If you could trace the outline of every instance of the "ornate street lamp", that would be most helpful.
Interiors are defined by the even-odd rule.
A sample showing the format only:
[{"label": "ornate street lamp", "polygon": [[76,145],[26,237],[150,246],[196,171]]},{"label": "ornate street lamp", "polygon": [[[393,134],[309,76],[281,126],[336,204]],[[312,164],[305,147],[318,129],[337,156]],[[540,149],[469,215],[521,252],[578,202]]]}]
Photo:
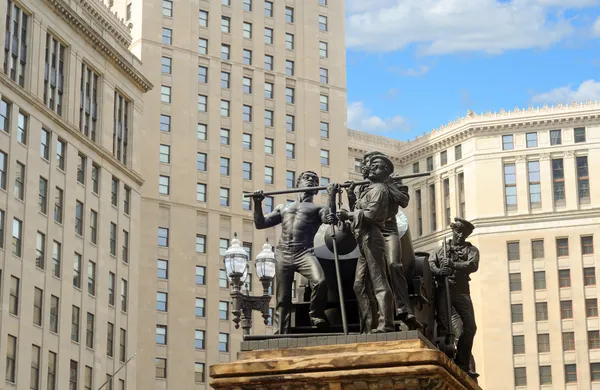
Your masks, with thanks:
[{"label": "ornate street lamp", "polygon": [[257,257],[255,266],[257,274],[263,286],[263,296],[252,296],[242,292],[242,286],[248,276],[249,266],[248,264],[249,256],[241,245],[236,232],[230,246],[227,250],[224,257],[225,269],[230,280],[231,292],[233,321],[237,330],[240,326],[240,322],[245,335],[248,335],[252,326],[252,311],[256,310],[261,312],[265,325],[268,324],[270,296],[268,292],[275,275],[275,256],[268,242],[263,246],[263,250]]}]

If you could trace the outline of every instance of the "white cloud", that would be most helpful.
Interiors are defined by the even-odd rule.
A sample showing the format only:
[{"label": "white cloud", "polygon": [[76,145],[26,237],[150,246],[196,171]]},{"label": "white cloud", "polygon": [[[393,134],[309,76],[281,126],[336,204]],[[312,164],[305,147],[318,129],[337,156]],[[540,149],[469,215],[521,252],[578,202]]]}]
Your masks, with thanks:
[{"label": "white cloud", "polygon": [[594,36],[599,37],[600,37],[600,17],[598,17],[594,23],[592,27],[592,32]]},{"label": "white cloud", "polygon": [[409,130],[410,126],[405,118],[399,115],[388,118],[382,118],[376,115],[372,115],[372,110],[365,107],[362,101],[349,103],[347,110],[347,120],[349,128],[369,132],[379,132],[402,131]]},{"label": "white cloud", "polygon": [[584,81],[574,90],[571,85],[556,88],[546,92],[535,95],[531,98],[532,103],[545,104],[554,104],[558,103],[569,104],[575,101],[578,102],[584,102],[588,100],[595,101],[600,101],[600,81],[598,82],[592,79]]},{"label": "white cloud", "polygon": [[383,52],[399,50],[411,45],[416,45],[421,54],[432,55],[479,51],[494,54],[513,49],[546,48],[570,35],[574,30],[573,24],[564,18],[564,9],[587,7],[596,4],[599,0],[515,0],[502,2],[494,0],[348,0],[346,29],[348,48],[374,52]]},{"label": "white cloud", "polygon": [[399,73],[400,75],[410,77],[415,77],[422,76],[428,73],[432,68],[431,66],[423,65],[418,66],[420,67],[412,68],[406,68],[406,69],[391,67],[390,71]]}]

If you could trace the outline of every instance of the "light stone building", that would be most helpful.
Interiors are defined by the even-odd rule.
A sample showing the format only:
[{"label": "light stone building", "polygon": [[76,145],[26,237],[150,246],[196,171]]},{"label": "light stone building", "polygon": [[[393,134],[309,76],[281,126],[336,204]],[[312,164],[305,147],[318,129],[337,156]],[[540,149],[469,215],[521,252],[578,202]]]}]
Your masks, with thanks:
[{"label": "light stone building", "polygon": [[[241,332],[234,329],[230,313],[228,284],[223,264],[223,255],[236,231],[254,260],[267,239],[274,244],[277,230],[254,231],[250,202],[243,202],[241,192],[291,187],[302,170],[314,170],[326,181],[330,178],[345,179],[347,154],[344,6],[342,1],[310,0],[175,0],[104,1],[132,25],[133,42],[130,48],[143,62],[143,72],[156,87],[146,95],[141,139],[138,144],[144,151],[141,173],[145,183],[142,189],[140,275],[138,287],[139,300],[137,374],[138,389],[208,389],[208,366],[235,358],[240,346]],[[295,196],[265,199],[265,208],[271,208]],[[254,333],[271,332],[256,314]],[[261,293],[258,278],[252,275],[253,294]]]},{"label": "light stone building", "polygon": [[[1,25],[0,34],[4,47],[0,55],[2,66],[0,73],[0,357],[0,389],[97,389],[135,352],[137,345],[138,274],[140,246],[141,135],[139,131],[143,114],[143,94],[153,87],[140,71],[141,63],[128,50],[131,40],[127,26],[100,2],[95,0],[62,1],[58,0],[0,0]],[[113,389],[136,389],[136,360],[132,361],[112,379]]]},{"label": "light stone building", "polygon": [[431,177],[406,180],[410,188],[411,202],[406,210],[416,250],[433,251],[450,233],[448,227],[454,216],[462,216],[473,222],[477,228],[469,239],[481,251],[480,270],[472,276],[471,289],[478,328],[473,351],[481,378],[479,382],[483,389],[600,389],[600,326],[597,282],[600,259],[595,248],[600,247],[600,182],[596,176],[600,173],[600,103],[587,103],[480,114],[469,112],[466,116],[411,142],[383,141],[381,137],[350,131],[348,167],[356,180],[360,157],[365,151],[379,149],[391,153],[400,173],[431,172]]}]

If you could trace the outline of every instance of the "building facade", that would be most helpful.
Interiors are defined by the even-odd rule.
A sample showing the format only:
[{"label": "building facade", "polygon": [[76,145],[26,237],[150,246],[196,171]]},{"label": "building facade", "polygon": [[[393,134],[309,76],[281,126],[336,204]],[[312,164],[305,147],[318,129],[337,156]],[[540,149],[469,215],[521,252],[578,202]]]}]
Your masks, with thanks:
[{"label": "building facade", "polygon": [[[92,0],[79,0],[77,4],[51,0],[1,0],[0,9],[3,17],[0,39],[4,44],[0,77],[0,352],[4,369],[0,370],[0,387],[6,389],[97,389],[134,353],[137,343],[137,293],[139,254],[141,169],[139,128],[143,113],[143,96],[152,86],[140,71],[142,64],[127,50],[132,38],[127,28],[103,3]],[[136,389],[135,360],[113,378],[112,389]]]},{"label": "building facade", "polygon": [[[400,173],[431,172],[431,176],[406,181],[410,188],[411,202],[406,210],[416,250],[433,251],[450,233],[448,227],[454,216],[462,216],[473,222],[476,228],[469,240],[481,250],[480,269],[472,276],[471,289],[478,328],[473,351],[482,388],[489,389],[566,389],[600,388],[600,328],[597,281],[600,258],[595,250],[600,244],[600,183],[597,177],[600,172],[600,103],[589,103],[509,111],[477,115],[473,113],[413,141],[405,143],[389,140],[389,145],[382,149],[391,153]],[[360,159],[365,150],[380,149],[381,137],[350,131],[348,167],[352,173],[358,169]]]},{"label": "building facade", "polygon": [[[144,152],[141,218],[143,247],[140,254],[139,301],[137,380],[139,389],[207,389],[209,365],[235,358],[241,341],[241,331],[234,330],[230,315],[228,283],[223,264],[223,255],[236,231],[254,260],[267,238],[274,244],[278,230],[254,231],[251,204],[242,199],[242,192],[291,187],[302,170],[316,171],[325,183],[330,178],[345,179],[347,154],[344,6],[340,1],[312,0],[267,1],[263,0],[178,0],[104,1],[132,25],[133,42],[130,49],[143,61],[143,72],[156,87],[145,96],[141,146]],[[290,199],[282,196],[264,200],[265,211]],[[254,332],[268,332],[257,314]],[[260,294],[258,277],[252,275],[253,293]]]}]

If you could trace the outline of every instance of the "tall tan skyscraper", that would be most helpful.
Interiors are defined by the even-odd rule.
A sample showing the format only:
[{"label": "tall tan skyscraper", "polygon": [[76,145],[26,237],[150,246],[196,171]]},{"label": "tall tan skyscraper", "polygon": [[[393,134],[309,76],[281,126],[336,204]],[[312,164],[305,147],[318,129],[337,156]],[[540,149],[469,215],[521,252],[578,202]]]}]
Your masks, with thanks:
[{"label": "tall tan skyscraper", "polygon": [[[140,71],[141,64],[128,50],[131,40],[128,29],[106,6],[95,0],[68,2],[48,0],[1,0],[0,5],[1,21],[0,40],[5,45],[1,53],[0,86],[0,359],[0,389],[98,389],[137,349],[138,267],[140,220],[141,154],[142,138],[139,130],[143,114],[143,93],[152,87]],[[112,379],[113,390],[136,389],[135,359]]]},{"label": "tall tan skyscraper", "polygon": [[469,240],[479,248],[481,255],[479,271],[472,276],[471,289],[478,328],[473,351],[482,388],[487,390],[526,389],[600,389],[600,329],[597,282],[600,259],[595,249],[600,246],[600,103],[589,103],[477,115],[471,112],[466,117],[416,140],[406,143],[388,140],[385,149],[381,146],[383,138],[350,131],[348,168],[353,172],[365,150],[380,149],[392,154],[400,173],[431,172],[431,177],[408,180],[412,202],[406,210],[416,250],[430,251],[441,245],[442,239],[450,235],[448,227],[455,215],[465,217],[477,227]]},{"label": "tall tan skyscraper", "polygon": [[[308,169],[318,172],[324,182],[333,177],[343,181],[347,176],[347,155],[344,5],[342,1],[310,0],[198,0],[149,0],[128,2],[115,0],[113,8],[132,24],[132,51],[142,59],[145,74],[156,87],[146,95],[142,147],[144,151],[141,173],[144,178],[141,217],[143,247],[140,256],[138,349],[138,388],[143,389],[207,389],[207,369],[209,365],[235,358],[241,339],[241,331],[234,330],[230,315],[228,282],[223,268],[223,255],[236,231],[254,260],[268,236],[275,243],[275,230],[254,232],[250,204],[242,202],[242,193],[259,189],[285,188],[293,185],[298,175]],[[265,199],[265,210],[284,203],[288,198]],[[256,316],[254,332],[270,333]]]}]

